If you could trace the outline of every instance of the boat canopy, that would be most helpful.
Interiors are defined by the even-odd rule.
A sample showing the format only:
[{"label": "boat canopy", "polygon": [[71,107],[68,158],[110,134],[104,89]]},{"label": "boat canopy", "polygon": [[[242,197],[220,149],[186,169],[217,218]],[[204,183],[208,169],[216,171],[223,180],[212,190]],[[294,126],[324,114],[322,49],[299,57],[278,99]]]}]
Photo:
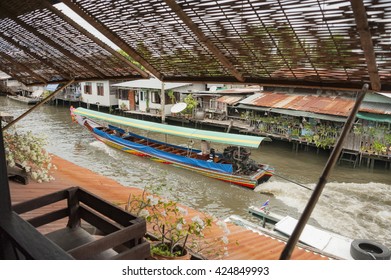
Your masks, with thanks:
[{"label": "boat canopy", "polygon": [[234,134],[189,128],[182,127],[163,124],[145,121],[129,118],[109,114],[86,109],[81,107],[80,107],[73,111],[74,114],[81,116],[103,120],[109,123],[113,123],[159,133],[173,135],[193,139],[197,139],[226,144],[246,147],[257,148],[266,137],[251,136]]}]

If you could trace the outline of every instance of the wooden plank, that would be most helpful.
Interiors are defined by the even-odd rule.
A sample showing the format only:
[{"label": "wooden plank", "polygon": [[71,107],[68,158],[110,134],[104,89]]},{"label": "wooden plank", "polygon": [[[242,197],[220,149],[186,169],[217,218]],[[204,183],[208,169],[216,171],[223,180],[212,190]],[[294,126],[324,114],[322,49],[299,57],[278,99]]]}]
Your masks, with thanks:
[{"label": "wooden plank", "polygon": [[88,259],[95,255],[124,243],[130,240],[134,239],[138,239],[144,235],[146,231],[145,224],[140,223],[110,234],[103,237],[94,241],[78,247],[69,251],[72,256],[77,259]]},{"label": "wooden plank", "polygon": [[79,227],[80,225],[80,219],[79,208],[80,206],[78,196],[78,188],[72,188],[67,190],[68,196],[68,209],[69,219],[67,225],[67,227],[72,228]]},{"label": "wooden plank", "polygon": [[28,212],[54,203],[65,199],[68,197],[68,192],[67,194],[66,190],[62,190],[56,192],[23,202],[16,204],[13,205],[13,209],[16,213],[20,214]]},{"label": "wooden plank", "polygon": [[105,234],[109,234],[116,231],[120,230],[122,228],[108,220],[100,216],[81,205],[79,209],[81,219],[87,222],[101,231]]},{"label": "wooden plank", "polygon": [[136,217],[120,208],[113,205],[84,190],[78,189],[78,195],[79,201],[83,203],[116,222],[124,226],[126,226],[133,222],[137,222],[140,218]]},{"label": "wooden plank", "polygon": [[63,260],[74,259],[58,246],[52,242],[35,229],[33,226],[25,221],[14,212],[10,212],[10,213],[2,215],[0,221],[0,227],[2,231],[12,242],[26,257],[27,259],[40,260]]},{"label": "wooden plank", "polygon": [[144,242],[140,244],[122,253],[121,253],[111,259],[120,260],[139,260],[140,258],[140,256],[145,256],[146,259],[150,257],[150,245],[148,242]]},{"label": "wooden plank", "polygon": [[28,219],[27,222],[28,222],[36,228],[50,223],[61,219],[67,217],[68,217],[68,209],[66,208],[62,208],[64,209],[61,209],[44,214],[33,218]]},{"label": "wooden plank", "polygon": [[[11,212],[12,207],[11,206],[11,201],[9,185],[8,180],[7,169],[7,165],[5,156],[5,152],[3,134],[2,130],[0,129],[0,219],[1,221],[2,214]],[[0,127],[1,129],[1,120],[0,118]]]}]

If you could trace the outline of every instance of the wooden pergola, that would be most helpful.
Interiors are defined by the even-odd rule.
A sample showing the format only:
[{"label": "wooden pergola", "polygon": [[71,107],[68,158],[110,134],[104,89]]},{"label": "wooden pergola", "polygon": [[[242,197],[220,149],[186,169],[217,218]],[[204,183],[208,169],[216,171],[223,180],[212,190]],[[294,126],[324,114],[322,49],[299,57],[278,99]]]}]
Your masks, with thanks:
[{"label": "wooden pergola", "polygon": [[[391,2],[384,0],[306,0],[302,1],[236,0],[215,1],[209,0],[66,0],[58,1],[40,0],[34,1],[16,0],[0,2],[0,70],[27,85],[64,84],[90,80],[135,79],[148,78],[151,74],[163,81],[176,81],[257,84],[261,85],[353,90],[361,90],[363,83],[368,83],[372,91],[391,91]],[[28,251],[33,251],[39,246],[47,246],[44,254],[34,256],[25,251],[30,258],[69,258],[68,254],[50,244],[12,210],[3,145],[1,140],[0,150],[0,258],[6,258],[12,254],[12,246],[17,243]],[[125,52],[137,63],[133,63],[97,38],[52,5],[63,3],[94,27]],[[30,245],[23,243],[25,233],[37,242]]]}]

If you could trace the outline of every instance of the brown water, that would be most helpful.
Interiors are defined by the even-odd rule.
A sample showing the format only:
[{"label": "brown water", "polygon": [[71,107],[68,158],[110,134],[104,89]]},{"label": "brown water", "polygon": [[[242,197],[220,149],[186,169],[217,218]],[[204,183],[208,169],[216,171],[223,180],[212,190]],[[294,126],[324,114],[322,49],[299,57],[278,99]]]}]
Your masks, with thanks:
[{"label": "brown water", "polygon": [[[224,218],[234,214],[258,222],[248,214],[248,207],[252,205],[261,205],[266,199],[270,198],[271,211],[292,216],[298,219],[309,198],[311,191],[276,176],[267,183],[263,184],[254,191],[205,177],[188,171],[154,162],[115,150],[95,140],[88,131],[71,122],[68,107],[45,105],[18,123],[15,129],[22,131],[30,130],[39,135],[46,134],[48,142],[47,150],[59,156],[91,170],[114,179],[126,186],[133,186],[141,188],[148,186],[162,186],[162,193],[169,198],[174,198],[191,207]],[[379,166],[372,170],[363,167],[354,169],[348,166],[337,166],[333,171],[324,192],[315,209],[310,223],[352,238],[367,238],[377,240],[391,248],[391,171]],[[328,158],[328,152],[292,152],[291,145],[284,143],[273,142],[262,144],[260,148],[252,151],[252,158],[260,162],[268,163],[276,169],[276,174],[309,187],[314,187]],[[16,117],[26,111],[28,106],[0,96],[0,110],[10,112]],[[186,144],[188,140],[168,136],[169,143]],[[149,133],[149,137],[155,136]],[[218,149],[223,150],[222,145]]]}]

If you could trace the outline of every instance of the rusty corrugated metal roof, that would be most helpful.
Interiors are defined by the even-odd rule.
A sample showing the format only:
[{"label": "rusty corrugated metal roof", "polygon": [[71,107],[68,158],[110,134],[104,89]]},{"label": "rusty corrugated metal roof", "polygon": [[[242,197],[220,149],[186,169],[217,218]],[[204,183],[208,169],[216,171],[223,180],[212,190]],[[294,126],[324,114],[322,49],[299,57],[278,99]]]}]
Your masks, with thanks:
[{"label": "rusty corrugated metal roof", "polygon": [[233,105],[237,103],[242,99],[243,99],[243,96],[223,96],[217,99],[218,103],[219,102],[225,103],[229,105]]},{"label": "rusty corrugated metal roof", "polygon": [[354,104],[354,100],[335,96],[302,95],[297,95],[275,92],[263,92],[255,99],[248,98],[238,103],[261,107],[286,109],[303,111],[324,114],[343,116],[348,116]]}]

